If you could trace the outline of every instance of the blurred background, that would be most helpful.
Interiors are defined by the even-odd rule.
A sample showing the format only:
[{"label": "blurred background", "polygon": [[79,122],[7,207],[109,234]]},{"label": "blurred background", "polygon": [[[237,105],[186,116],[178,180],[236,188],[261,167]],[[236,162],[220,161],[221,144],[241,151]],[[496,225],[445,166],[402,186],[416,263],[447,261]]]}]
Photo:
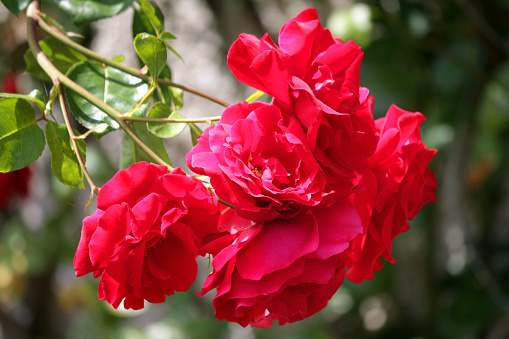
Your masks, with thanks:
[{"label": "blurred background", "polygon": [[[371,281],[355,284],[346,281],[324,310],[304,321],[270,329],[245,328],[214,319],[211,301],[215,293],[199,298],[195,296],[208,270],[208,262],[204,259],[202,273],[192,291],[171,296],[165,304],[149,305],[142,311],[115,310],[105,302],[97,300],[97,281],[90,276],[77,279],[71,264],[79,240],[82,218],[94,212],[95,202],[84,211],[89,192],[67,188],[55,179],[50,170],[48,149],[30,168],[29,179],[25,173],[7,182],[20,184],[14,193],[7,189],[6,179],[0,183],[0,339],[46,338],[50,339],[121,338],[129,339],[274,338],[379,338],[404,339],[509,338],[509,2],[505,0],[314,0],[157,0],[165,16],[165,27],[178,38],[173,45],[185,62],[169,54],[174,81],[197,88],[229,102],[242,100],[255,91],[237,82],[226,66],[226,54],[231,43],[243,32],[259,36],[268,31],[275,40],[281,25],[305,8],[316,7],[323,25],[345,41],[353,39],[365,52],[361,73],[361,85],[367,87],[375,98],[375,116],[382,117],[392,103],[406,110],[421,112],[428,118],[422,125],[423,142],[439,151],[430,165],[438,177],[437,203],[427,205],[411,223],[411,230],[395,238],[393,254],[398,265],[387,264]],[[23,53],[27,50],[24,14],[14,17],[0,3],[0,77],[4,91],[15,90],[24,94],[37,87],[47,94],[50,86],[24,75]],[[42,9],[71,31],[84,35],[83,44],[108,57],[124,55],[126,64],[137,65],[131,35],[132,8],[112,19],[102,20],[85,27],[74,27],[66,15],[43,3]],[[116,172],[122,135],[116,131],[99,140],[87,139],[87,168],[98,185],[104,184]],[[222,107],[186,93],[181,113],[187,117],[218,115]],[[188,132],[168,143],[167,147],[174,165],[185,167],[184,154],[192,147]],[[10,198],[3,205],[1,196]]]}]

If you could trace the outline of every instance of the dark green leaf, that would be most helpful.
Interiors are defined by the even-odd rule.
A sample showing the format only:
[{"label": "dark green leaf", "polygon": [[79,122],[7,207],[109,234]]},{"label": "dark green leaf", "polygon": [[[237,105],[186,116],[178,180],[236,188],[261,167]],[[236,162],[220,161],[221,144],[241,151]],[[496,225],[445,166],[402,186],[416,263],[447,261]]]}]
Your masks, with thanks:
[{"label": "dark green leaf", "polygon": [[[148,130],[153,134],[161,138],[170,138],[174,137],[178,135],[185,129],[186,125],[185,123],[147,123]],[[176,111],[172,111],[168,105],[160,102],[156,102],[150,110],[148,116],[150,118],[165,118],[180,119],[185,118]]]},{"label": "dark green leaf", "polygon": [[[51,167],[55,175],[59,181],[68,186],[76,188],[84,189],[83,178],[83,172],[72,147],[69,134],[67,128],[64,124],[58,124],[50,121],[45,127],[47,143],[51,153]],[[86,144],[84,140],[78,138],[77,142],[78,148],[84,162],[85,161],[86,149]],[[74,130],[75,135],[79,133]]]},{"label": "dark green leaf", "polygon": [[9,11],[17,16],[19,12],[25,9],[31,1],[32,0],[0,0]]},{"label": "dark green leaf", "polygon": [[148,33],[152,35],[157,36],[157,32],[161,32],[164,26],[164,17],[159,7],[155,3],[146,1],[147,0],[140,0],[140,8],[135,10],[133,20],[132,28],[132,32],[133,38],[140,33]]},{"label": "dark green leaf", "polygon": [[[171,163],[163,143],[161,139],[151,134],[147,129],[146,123],[133,123],[131,126],[140,139],[162,159],[169,164]],[[152,160],[138,147],[135,144],[127,135],[124,135],[120,160],[120,168],[126,168],[137,162],[142,161],[152,162]]]},{"label": "dark green leaf", "polygon": [[139,33],[134,40],[134,46],[139,57],[142,61],[148,68],[152,78],[156,79],[166,65],[167,56],[167,52],[165,47],[163,43],[156,37],[145,33]]},{"label": "dark green leaf", "polygon": [[[141,80],[116,69],[112,68],[104,68],[100,65],[95,63],[87,61],[77,64],[69,70],[67,76],[78,84],[121,113],[126,113],[133,109],[144,96],[149,89],[148,85]],[[111,127],[107,132],[119,128],[118,123],[111,118],[105,113],[74,92],[69,90],[65,93],[72,112],[80,122],[86,127],[91,129],[102,123],[106,123]],[[148,103],[144,103],[131,115],[136,116],[142,116],[148,107]]]},{"label": "dark green leaf", "polygon": [[44,133],[36,124],[35,111],[31,105],[23,99],[13,98],[0,99],[0,172],[7,172],[17,170],[25,167],[36,160],[41,154],[45,146]]},{"label": "dark green leaf", "polygon": [[204,133],[203,132],[197,125],[196,125],[192,123],[189,124],[191,135],[191,139],[194,147],[197,143],[198,143],[197,138]]},{"label": "dark green leaf", "polygon": [[[87,60],[87,58],[82,54],[68,47],[52,37],[47,37],[39,42],[42,50],[48,58],[62,73],[66,73],[73,65],[81,61]],[[25,72],[39,79],[47,81],[52,81],[39,65],[30,49],[25,53],[24,57],[27,67]]]},{"label": "dark green leaf", "polygon": [[81,25],[104,18],[112,17],[120,13],[126,9],[132,4],[133,0],[54,0],[58,6],[72,17],[73,21],[76,25]]},{"label": "dark green leaf", "polygon": [[28,100],[33,102],[38,106],[42,113],[44,111],[46,107],[44,94],[38,90],[34,90],[29,93],[30,94],[24,95],[20,94],[4,93],[0,93],[0,98],[4,98],[2,97],[9,98],[7,97],[14,98],[18,98]]}]

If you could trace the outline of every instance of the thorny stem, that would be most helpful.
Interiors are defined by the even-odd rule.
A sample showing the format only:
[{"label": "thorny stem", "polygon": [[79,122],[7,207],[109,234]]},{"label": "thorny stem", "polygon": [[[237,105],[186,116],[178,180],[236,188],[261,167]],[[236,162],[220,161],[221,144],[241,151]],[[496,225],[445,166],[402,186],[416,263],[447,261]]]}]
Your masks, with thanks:
[{"label": "thorny stem", "polygon": [[[138,69],[125,65],[100,55],[81,45],[76,43],[69,38],[57,28],[47,23],[43,17],[39,16],[38,5],[37,8],[32,9],[31,14],[33,20],[37,22],[40,28],[49,35],[66,45],[89,57],[102,63],[120,70],[131,75],[139,78],[148,83],[151,81],[151,77],[145,74],[141,74]],[[225,107],[231,106],[230,104],[224,101],[190,87],[176,83],[166,79],[157,79],[158,84],[168,86],[175,87],[202,97]]]},{"label": "thorny stem", "polygon": [[70,141],[73,147],[72,148],[74,152],[79,164],[82,169],[85,176],[92,190],[95,194],[99,194],[100,188],[95,185],[90,175],[89,174],[87,169],[83,160],[77,144],[76,138],[69,120],[69,117],[65,103],[64,96],[64,88],[62,87],[59,94],[59,100],[62,112],[62,114],[70,136]]},{"label": "thorny stem", "polygon": [[154,163],[166,166],[170,171],[174,168],[168,164],[163,160],[153,151],[139,138],[125,121],[120,118],[121,113],[98,98],[80,86],[60,72],[50,61],[41,49],[36,37],[36,32],[37,24],[43,22],[37,14],[39,7],[39,0],[34,0],[29,6],[27,10],[27,38],[31,50],[39,64],[54,82],[57,81],[70,89],[103,111],[119,124],[119,125],[138,147],[146,153]]}]

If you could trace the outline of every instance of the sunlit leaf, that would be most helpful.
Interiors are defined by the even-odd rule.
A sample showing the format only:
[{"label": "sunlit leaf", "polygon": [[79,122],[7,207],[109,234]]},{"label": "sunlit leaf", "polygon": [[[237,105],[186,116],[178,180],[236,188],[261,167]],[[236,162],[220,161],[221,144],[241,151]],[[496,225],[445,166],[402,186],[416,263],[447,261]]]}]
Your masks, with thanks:
[{"label": "sunlit leaf", "polygon": [[[161,138],[171,138],[176,136],[180,134],[186,127],[186,123],[147,123],[148,130],[153,134]],[[148,116],[150,118],[163,118],[180,119],[185,118],[177,112],[171,110],[169,106],[163,103],[157,102],[150,110]]]},{"label": "sunlit leaf", "polygon": [[0,172],[7,172],[17,170],[25,167],[36,160],[41,154],[45,146],[44,133],[36,124],[35,111],[31,105],[23,99],[15,98],[7,98],[0,100],[0,110],[1,114],[0,123]]},{"label": "sunlit leaf", "polygon": [[[52,63],[58,69],[63,73],[65,73],[75,64],[81,61],[87,60],[87,58],[82,54],[70,48],[59,41],[51,37],[47,37],[39,42],[41,49]],[[30,49],[24,55],[25,62],[27,66],[25,72],[39,79],[47,81],[52,81],[49,77],[39,65]]]},{"label": "sunlit leaf", "polygon": [[[68,71],[67,76],[78,84],[121,113],[126,113],[132,110],[144,96],[148,90],[148,85],[141,80],[114,68],[104,68],[99,64],[87,61],[78,64]],[[67,99],[72,112],[80,122],[86,127],[91,129],[103,123],[109,124],[110,128],[107,132],[119,128],[118,123],[111,118],[104,112],[71,90],[67,90],[66,95]],[[131,114],[134,116],[142,116],[148,107],[148,103],[143,103],[136,111]]]},{"label": "sunlit leaf", "polygon": [[46,107],[44,94],[38,90],[34,90],[27,94],[27,95],[8,93],[0,93],[0,98],[18,98],[28,100],[33,102],[38,106],[42,113],[44,111]]},{"label": "sunlit leaf", "polygon": [[[46,126],[46,140],[51,153],[51,167],[55,175],[59,181],[68,186],[76,188],[84,189],[83,178],[83,173],[72,147],[69,134],[67,128],[64,124],[59,124],[49,121]],[[77,141],[78,148],[84,162],[85,161],[86,149],[86,144],[84,140],[79,139]],[[74,130],[75,135],[79,133]]]}]

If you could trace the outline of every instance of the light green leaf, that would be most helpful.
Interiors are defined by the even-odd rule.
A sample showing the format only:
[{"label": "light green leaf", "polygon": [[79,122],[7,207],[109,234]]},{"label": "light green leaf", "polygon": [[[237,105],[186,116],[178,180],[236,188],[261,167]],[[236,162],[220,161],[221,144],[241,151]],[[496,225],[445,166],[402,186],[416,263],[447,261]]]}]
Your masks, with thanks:
[{"label": "light green leaf", "polygon": [[[163,143],[161,139],[151,134],[147,129],[146,123],[133,123],[131,126],[140,139],[162,159],[169,164],[171,163]],[[136,146],[132,139],[125,135],[124,134],[120,159],[120,168],[126,168],[135,163],[141,161],[153,162],[140,148]]]},{"label": "light green leaf", "polygon": [[165,47],[163,43],[156,37],[145,33],[140,33],[135,37],[134,42],[134,46],[139,57],[142,61],[148,68],[151,75],[153,79],[156,79],[166,65],[167,56],[167,52]]},{"label": "light green leaf", "polygon": [[[176,136],[180,134],[186,127],[186,123],[147,123],[148,130],[153,134],[161,138],[171,138]],[[180,119],[185,118],[176,111],[172,111],[168,105],[161,102],[156,102],[149,112],[148,118],[165,118]]]},{"label": "light green leaf", "polygon": [[[100,64],[87,61],[77,64],[68,71],[67,76],[78,84],[121,113],[128,113],[142,99],[147,92],[149,88],[148,84],[139,79],[114,68],[103,68]],[[105,132],[120,128],[118,123],[111,118],[104,112],[84,99],[75,92],[69,90],[65,93],[72,112],[80,122],[86,127],[91,129],[103,123],[108,124],[111,128]],[[148,107],[148,102],[144,102],[131,116],[143,116]]]},{"label": "light green leaf", "polygon": [[25,9],[31,1],[32,0],[1,0],[1,1],[8,10],[12,13],[17,16],[19,12]]},{"label": "light green leaf", "polygon": [[197,145],[198,141],[197,140],[199,136],[203,134],[203,132],[197,125],[193,123],[189,123],[191,138],[193,146]]},{"label": "light green leaf", "polygon": [[30,94],[24,95],[20,94],[4,93],[0,93],[0,98],[18,98],[28,100],[33,102],[38,106],[42,113],[43,111],[44,113],[45,107],[46,107],[44,94],[38,90],[34,90],[29,93]]},{"label": "light green leaf", "polygon": [[173,40],[177,39],[173,34],[168,31],[164,31],[160,34],[160,38],[163,40]]},{"label": "light green leaf", "polygon": [[174,87],[169,87],[169,90],[171,94],[172,100],[174,104],[174,109],[177,110],[181,109],[182,108],[184,104],[183,97],[183,93],[184,93],[182,89]]},{"label": "light green leaf", "polygon": [[113,61],[121,63],[122,62],[126,59],[125,58],[123,55],[118,55],[120,56],[115,56],[111,58]]},{"label": "light green leaf", "polygon": [[133,0],[54,0],[60,9],[72,16],[73,22],[77,25],[83,25],[90,22],[105,18],[113,17],[126,9],[132,4]]},{"label": "light green leaf", "polygon": [[7,172],[17,170],[25,167],[39,158],[45,146],[44,133],[36,124],[35,111],[31,105],[23,99],[15,98],[7,98],[0,100],[0,172]]},{"label": "light green leaf", "polygon": [[164,26],[164,17],[161,11],[158,6],[154,3],[146,0],[139,0],[140,8],[135,10],[133,19],[132,30],[133,38],[140,33],[147,33],[156,36],[160,33]]},{"label": "light green leaf", "polygon": [[[64,124],[59,124],[49,121],[45,127],[47,143],[51,154],[51,167],[57,179],[67,186],[84,189],[83,178],[83,172],[71,145],[70,137],[67,128]],[[84,162],[85,161],[86,149],[86,144],[84,140],[79,139],[77,141],[78,148]],[[80,133],[74,130],[75,135]]]},{"label": "light green leaf", "polygon": [[[42,50],[48,58],[62,73],[66,73],[73,65],[81,61],[87,60],[86,56],[70,48],[59,41],[51,37],[47,37],[39,42]],[[25,62],[27,66],[25,72],[41,80],[52,81],[49,77],[38,64],[30,49],[24,55]]]},{"label": "light green leaf", "polygon": [[180,55],[166,40],[162,40],[163,44],[169,49],[179,58],[183,61],[183,59]]}]

